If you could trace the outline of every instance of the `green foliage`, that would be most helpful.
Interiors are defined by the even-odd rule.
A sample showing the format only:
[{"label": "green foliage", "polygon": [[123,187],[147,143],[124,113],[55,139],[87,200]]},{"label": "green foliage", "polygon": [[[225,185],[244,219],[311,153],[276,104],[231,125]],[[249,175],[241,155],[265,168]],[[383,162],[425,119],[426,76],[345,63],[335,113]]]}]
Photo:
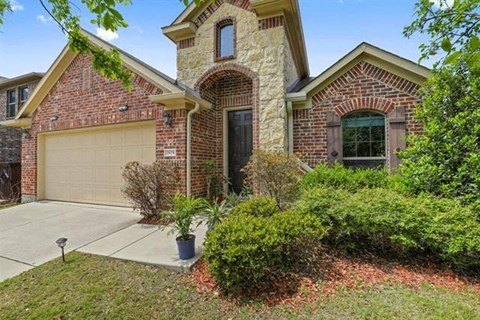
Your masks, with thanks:
[{"label": "green foliage", "polygon": [[408,26],[404,30],[404,35],[409,37],[418,32],[422,34],[427,34],[430,38],[429,42],[420,45],[422,55],[422,59],[437,55],[441,50],[447,54],[443,61],[447,64],[456,62],[462,54],[466,54],[474,60],[476,64],[480,64],[480,41],[479,37],[480,29],[480,0],[455,0],[452,5],[449,0],[440,0],[435,2],[431,0],[418,0],[415,6],[416,12],[416,19]]},{"label": "green foliage", "polygon": [[189,240],[190,235],[193,231],[192,228],[193,220],[199,213],[203,211],[207,203],[203,198],[187,197],[184,195],[177,193],[173,199],[172,207],[167,214],[168,219],[172,221],[170,233],[174,233],[183,240]]},{"label": "green foliage", "polygon": [[178,172],[177,168],[172,167],[163,162],[156,162],[152,164],[142,164],[135,161],[127,163],[122,174],[125,183],[122,192],[131,202],[135,210],[139,210],[140,214],[145,217],[156,217],[160,218],[163,212],[170,204],[173,196],[177,189],[178,181]]},{"label": "green foliage", "polygon": [[[101,75],[113,80],[120,80],[126,88],[131,89],[131,72],[124,67],[119,52],[115,49],[108,51],[100,47],[93,45],[88,39],[81,27],[80,22],[81,16],[73,13],[81,10],[78,5],[71,1],[59,0],[49,0],[48,2],[40,1],[40,3],[49,16],[57,23],[63,33],[68,35],[70,48],[76,52],[84,54],[90,54],[93,58],[93,66]],[[89,12],[96,17],[89,22],[100,27],[113,32],[128,26],[122,15],[117,9],[117,5],[121,5],[126,6],[131,4],[131,0],[82,0],[80,3],[86,6]],[[11,12],[11,1],[7,0],[0,0],[0,26],[3,22],[5,13]]]},{"label": "green foliage", "polygon": [[246,175],[245,183],[262,195],[267,195],[275,200],[279,210],[286,210],[296,199],[298,192],[301,176],[298,159],[292,154],[281,152],[272,152],[256,150],[247,165],[243,170]]},{"label": "green foliage", "polygon": [[419,197],[414,197],[402,195],[392,190],[378,188],[374,189],[363,189],[353,193],[338,189],[322,186],[304,192],[297,205],[297,210],[306,214],[314,214],[319,217],[324,228],[328,229],[328,240],[338,246],[343,246],[348,248],[359,247],[399,254],[426,253],[433,254],[445,261],[458,266],[480,266],[480,225],[477,214],[471,208],[462,206],[458,201],[453,200],[436,198],[430,195],[423,195]]},{"label": "green foliage", "polygon": [[4,20],[4,17],[7,12],[11,12],[12,11],[10,3],[8,0],[0,0],[0,25],[3,24]]},{"label": "green foliage", "polygon": [[211,199],[212,196],[216,196],[219,194],[219,190],[221,187],[218,175],[218,168],[215,159],[209,159],[204,162],[203,170],[205,175],[205,179],[207,187],[207,199]]},{"label": "green foliage", "polygon": [[322,164],[318,166],[312,171],[306,174],[303,178],[301,185],[303,189],[309,189],[321,185],[340,188],[354,192],[362,188],[384,187],[388,185],[389,180],[387,171],[382,169],[357,169],[347,168],[337,162],[334,166],[329,166]]},{"label": "green foliage", "polygon": [[268,217],[250,215],[242,213],[230,215],[212,231],[207,234],[205,245],[205,257],[208,262],[210,270],[215,278],[222,287],[233,292],[249,289],[254,290],[259,287],[264,287],[268,282],[268,277],[272,271],[286,268],[290,264],[289,257],[290,248],[301,239],[309,237],[319,237],[323,236],[323,230],[314,216],[301,214],[293,211],[278,213]]},{"label": "green foliage", "polygon": [[254,198],[242,202],[233,208],[232,214],[237,215],[241,215],[241,214],[260,217],[269,217],[279,212],[275,200],[271,198],[267,197],[254,197]]},{"label": "green foliage", "polygon": [[402,158],[400,172],[404,177],[404,185],[410,192],[415,193],[427,192],[444,197],[462,197],[466,203],[480,199],[480,64],[473,64],[468,58],[462,57],[459,61],[440,70],[428,81],[423,91],[424,103],[417,108],[417,118],[423,124],[424,134],[409,137],[409,148],[400,154]]},{"label": "green foliage", "polygon": [[213,227],[218,224],[225,219],[225,217],[229,214],[233,207],[225,200],[220,202],[216,201],[210,203],[206,200],[206,205],[204,210],[204,214],[205,214],[207,218],[205,222],[207,225]]}]

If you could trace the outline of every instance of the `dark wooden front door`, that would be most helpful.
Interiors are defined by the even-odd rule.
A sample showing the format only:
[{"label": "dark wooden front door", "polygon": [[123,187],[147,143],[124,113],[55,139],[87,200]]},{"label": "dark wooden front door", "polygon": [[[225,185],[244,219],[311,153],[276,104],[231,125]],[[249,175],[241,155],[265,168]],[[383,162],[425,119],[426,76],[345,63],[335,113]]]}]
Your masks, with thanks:
[{"label": "dark wooden front door", "polygon": [[244,174],[240,171],[248,162],[252,154],[253,143],[252,120],[252,110],[244,110],[240,111],[234,111],[228,112],[228,169],[230,185],[230,190],[239,193],[243,190]]}]

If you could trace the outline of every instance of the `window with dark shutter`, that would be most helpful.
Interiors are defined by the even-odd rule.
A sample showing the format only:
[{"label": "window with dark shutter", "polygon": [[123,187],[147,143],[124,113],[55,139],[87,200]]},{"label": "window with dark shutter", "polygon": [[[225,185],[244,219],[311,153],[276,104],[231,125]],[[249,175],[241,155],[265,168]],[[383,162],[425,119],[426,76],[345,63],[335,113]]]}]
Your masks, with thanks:
[{"label": "window with dark shutter", "polygon": [[357,111],[344,116],[341,121],[342,133],[342,146],[343,162],[345,166],[356,167],[381,167],[385,165],[386,155],[386,136],[385,117],[383,114],[372,111]]}]

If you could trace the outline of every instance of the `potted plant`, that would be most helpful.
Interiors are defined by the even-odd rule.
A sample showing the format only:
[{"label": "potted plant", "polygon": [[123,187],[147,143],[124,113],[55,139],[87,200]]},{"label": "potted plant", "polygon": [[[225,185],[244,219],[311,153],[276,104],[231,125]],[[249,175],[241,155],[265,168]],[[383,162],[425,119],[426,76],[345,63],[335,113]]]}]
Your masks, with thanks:
[{"label": "potted plant", "polygon": [[206,208],[203,210],[206,216],[206,220],[204,221],[207,226],[208,230],[213,230],[214,226],[222,221],[228,214],[232,208],[227,201],[224,200],[220,202],[216,200],[212,203],[207,203]]},{"label": "potted plant", "polygon": [[172,221],[170,233],[174,233],[177,235],[176,239],[179,256],[180,259],[187,260],[195,256],[195,236],[191,227],[194,219],[198,212],[204,208],[205,204],[205,200],[201,198],[187,197],[181,194],[176,194],[173,199],[172,207],[168,214],[169,219]]}]

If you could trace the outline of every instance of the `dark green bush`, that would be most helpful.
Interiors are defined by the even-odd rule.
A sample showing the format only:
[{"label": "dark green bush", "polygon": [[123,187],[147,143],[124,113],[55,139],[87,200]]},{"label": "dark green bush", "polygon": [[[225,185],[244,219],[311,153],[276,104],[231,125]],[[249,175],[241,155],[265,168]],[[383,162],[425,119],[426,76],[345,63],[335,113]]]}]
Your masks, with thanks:
[{"label": "dark green bush", "polygon": [[244,201],[235,206],[230,214],[242,214],[261,217],[268,217],[279,212],[277,205],[274,199],[267,197],[254,197],[254,198]]},{"label": "dark green bush", "polygon": [[477,215],[471,208],[462,206],[458,201],[445,199],[441,199],[426,195],[415,197],[402,195],[387,189],[363,189],[353,193],[323,186],[304,192],[296,208],[301,212],[314,214],[319,217],[323,226],[329,229],[327,240],[339,246],[352,247],[360,247],[387,252],[393,252],[398,254],[425,253],[433,254],[443,260],[459,266],[480,266],[480,225],[477,219]]},{"label": "dark green bush", "polygon": [[209,265],[210,270],[217,281],[222,287],[232,292],[236,292],[244,290],[254,290],[258,288],[265,288],[268,283],[268,278],[272,271],[286,269],[290,263],[290,252],[295,244],[302,239],[313,237],[321,238],[323,231],[316,216],[289,211],[284,213],[277,213],[269,217],[257,216],[241,213],[229,216],[212,231],[207,234],[205,245],[205,257]]},{"label": "dark green bush", "polygon": [[353,192],[355,192],[360,189],[364,188],[387,187],[389,180],[387,171],[382,169],[357,169],[347,168],[340,164],[336,164],[333,166],[321,165],[317,166],[314,170],[305,175],[302,181],[301,185],[303,189],[307,189],[323,185],[331,187],[341,188]]},{"label": "dark green bush", "polygon": [[471,203],[480,199],[480,110],[479,106],[480,96],[480,63],[469,61],[469,55],[462,55],[453,63],[440,67],[427,82],[422,90],[423,103],[417,107],[415,117],[423,126],[423,135],[411,135],[408,140],[409,147],[400,154],[402,159],[400,168],[400,172],[404,177],[405,187],[414,194],[425,192],[448,198],[461,198],[464,203]]}]

